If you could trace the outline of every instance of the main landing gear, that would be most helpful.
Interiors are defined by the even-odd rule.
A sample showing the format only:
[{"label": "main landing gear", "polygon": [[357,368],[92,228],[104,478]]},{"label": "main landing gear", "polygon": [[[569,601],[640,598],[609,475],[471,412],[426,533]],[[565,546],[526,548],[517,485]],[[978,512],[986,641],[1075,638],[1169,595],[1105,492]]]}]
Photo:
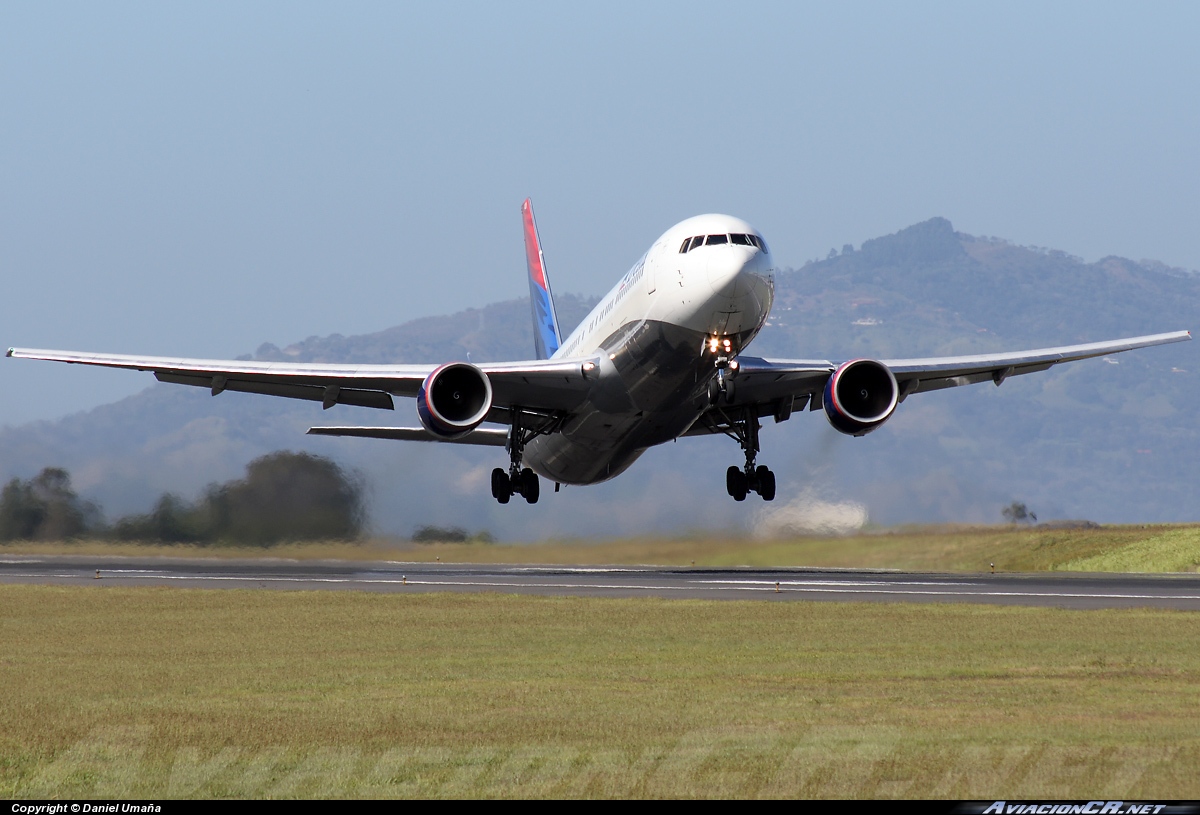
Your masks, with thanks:
[{"label": "main landing gear", "polygon": [[751,463],[747,463],[745,471],[735,466],[731,466],[727,469],[726,484],[728,494],[738,501],[744,501],[750,491],[756,492],[766,501],[772,501],[776,493],[776,482],[774,473],[768,468],[762,465],[756,467]]},{"label": "main landing gear", "polygon": [[537,436],[555,432],[561,425],[562,417],[539,415],[514,407],[512,411],[512,420],[506,447],[510,456],[510,465],[507,471],[502,468],[495,468],[491,475],[491,489],[493,497],[501,504],[507,504],[513,495],[520,495],[530,504],[536,504],[540,495],[540,483],[538,475],[532,469],[522,466],[523,453],[526,443]]},{"label": "main landing gear", "polygon": [[493,470],[491,476],[491,483],[492,495],[500,504],[507,504],[512,496],[516,494],[523,496],[528,503],[533,504],[538,501],[540,493],[540,484],[539,477],[530,468],[522,468],[518,463],[511,466],[509,472],[499,467]]}]

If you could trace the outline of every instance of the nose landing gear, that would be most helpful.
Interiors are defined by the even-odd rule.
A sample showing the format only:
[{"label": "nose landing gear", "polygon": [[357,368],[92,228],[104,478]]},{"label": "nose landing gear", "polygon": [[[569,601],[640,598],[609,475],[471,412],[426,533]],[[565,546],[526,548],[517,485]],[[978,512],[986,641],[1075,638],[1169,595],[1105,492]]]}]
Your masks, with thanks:
[{"label": "nose landing gear", "polygon": [[725,422],[712,424],[713,429],[722,432],[737,440],[745,454],[745,467],[730,466],[726,472],[726,486],[728,494],[737,501],[744,501],[750,492],[756,492],[765,501],[773,501],[776,495],[776,478],[774,473],[765,465],[756,465],[756,457],[760,448],[758,434],[761,427],[753,406],[742,409],[738,418],[731,418],[725,410],[719,408],[715,409]]}]

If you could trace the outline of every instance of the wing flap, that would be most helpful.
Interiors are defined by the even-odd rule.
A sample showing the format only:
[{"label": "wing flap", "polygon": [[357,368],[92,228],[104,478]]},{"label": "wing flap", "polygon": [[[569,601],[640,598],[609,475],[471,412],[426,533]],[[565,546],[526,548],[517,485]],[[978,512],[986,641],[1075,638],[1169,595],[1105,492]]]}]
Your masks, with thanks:
[{"label": "wing flap", "polygon": [[164,372],[155,372],[155,377],[162,382],[210,388],[215,395],[224,390],[322,402],[325,409],[337,404],[389,410],[395,409],[391,395],[383,391],[346,388],[330,385],[325,387],[276,381],[259,381],[235,379],[220,375],[210,376]]},{"label": "wing flap", "polygon": [[387,439],[392,440],[447,443],[486,446],[506,446],[508,430],[493,428],[477,428],[463,437],[449,439],[436,436],[423,428],[397,427],[356,427],[332,426],[330,427],[312,427],[307,432],[312,435]]}]

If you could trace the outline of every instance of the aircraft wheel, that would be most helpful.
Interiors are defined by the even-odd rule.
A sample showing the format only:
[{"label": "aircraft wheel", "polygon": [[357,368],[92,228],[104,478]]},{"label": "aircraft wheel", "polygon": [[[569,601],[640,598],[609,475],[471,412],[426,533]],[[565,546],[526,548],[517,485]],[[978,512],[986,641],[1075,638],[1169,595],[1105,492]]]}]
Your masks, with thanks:
[{"label": "aircraft wheel", "polygon": [[491,488],[493,497],[501,504],[507,504],[512,494],[511,486],[507,472],[500,468],[496,468],[492,471],[491,478]]},{"label": "aircraft wheel", "polygon": [[770,501],[774,500],[776,493],[776,483],[775,474],[765,466],[759,466],[756,470],[757,490],[764,501]]},{"label": "aircraft wheel", "polygon": [[525,468],[521,473],[521,492],[528,504],[536,504],[540,495],[540,482],[538,476],[530,468]]},{"label": "aircraft wheel", "polygon": [[735,466],[730,466],[727,471],[727,492],[737,501],[744,501],[749,491],[749,481],[745,473]]}]

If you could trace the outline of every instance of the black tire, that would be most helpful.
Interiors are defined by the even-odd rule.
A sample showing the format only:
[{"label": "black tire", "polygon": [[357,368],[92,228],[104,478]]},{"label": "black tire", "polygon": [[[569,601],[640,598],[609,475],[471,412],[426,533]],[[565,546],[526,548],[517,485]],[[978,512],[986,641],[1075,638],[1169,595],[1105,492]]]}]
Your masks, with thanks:
[{"label": "black tire", "polygon": [[727,494],[732,497],[736,496],[737,490],[737,486],[742,475],[741,470],[735,466],[730,466],[727,470],[726,476]]},{"label": "black tire", "polygon": [[776,494],[776,483],[775,474],[765,466],[759,466],[756,470],[757,490],[764,501],[773,501]]},{"label": "black tire", "polygon": [[536,504],[540,495],[540,481],[537,475],[530,468],[525,468],[521,474],[521,492],[528,504]]},{"label": "black tire", "polygon": [[745,500],[749,491],[749,480],[743,471],[735,467],[730,467],[727,473],[727,480],[732,481],[730,493],[734,500],[740,502]]},{"label": "black tire", "polygon": [[504,504],[508,503],[512,493],[508,475],[506,471],[500,468],[496,468],[492,471],[491,478],[491,483],[492,495],[500,504]]}]

